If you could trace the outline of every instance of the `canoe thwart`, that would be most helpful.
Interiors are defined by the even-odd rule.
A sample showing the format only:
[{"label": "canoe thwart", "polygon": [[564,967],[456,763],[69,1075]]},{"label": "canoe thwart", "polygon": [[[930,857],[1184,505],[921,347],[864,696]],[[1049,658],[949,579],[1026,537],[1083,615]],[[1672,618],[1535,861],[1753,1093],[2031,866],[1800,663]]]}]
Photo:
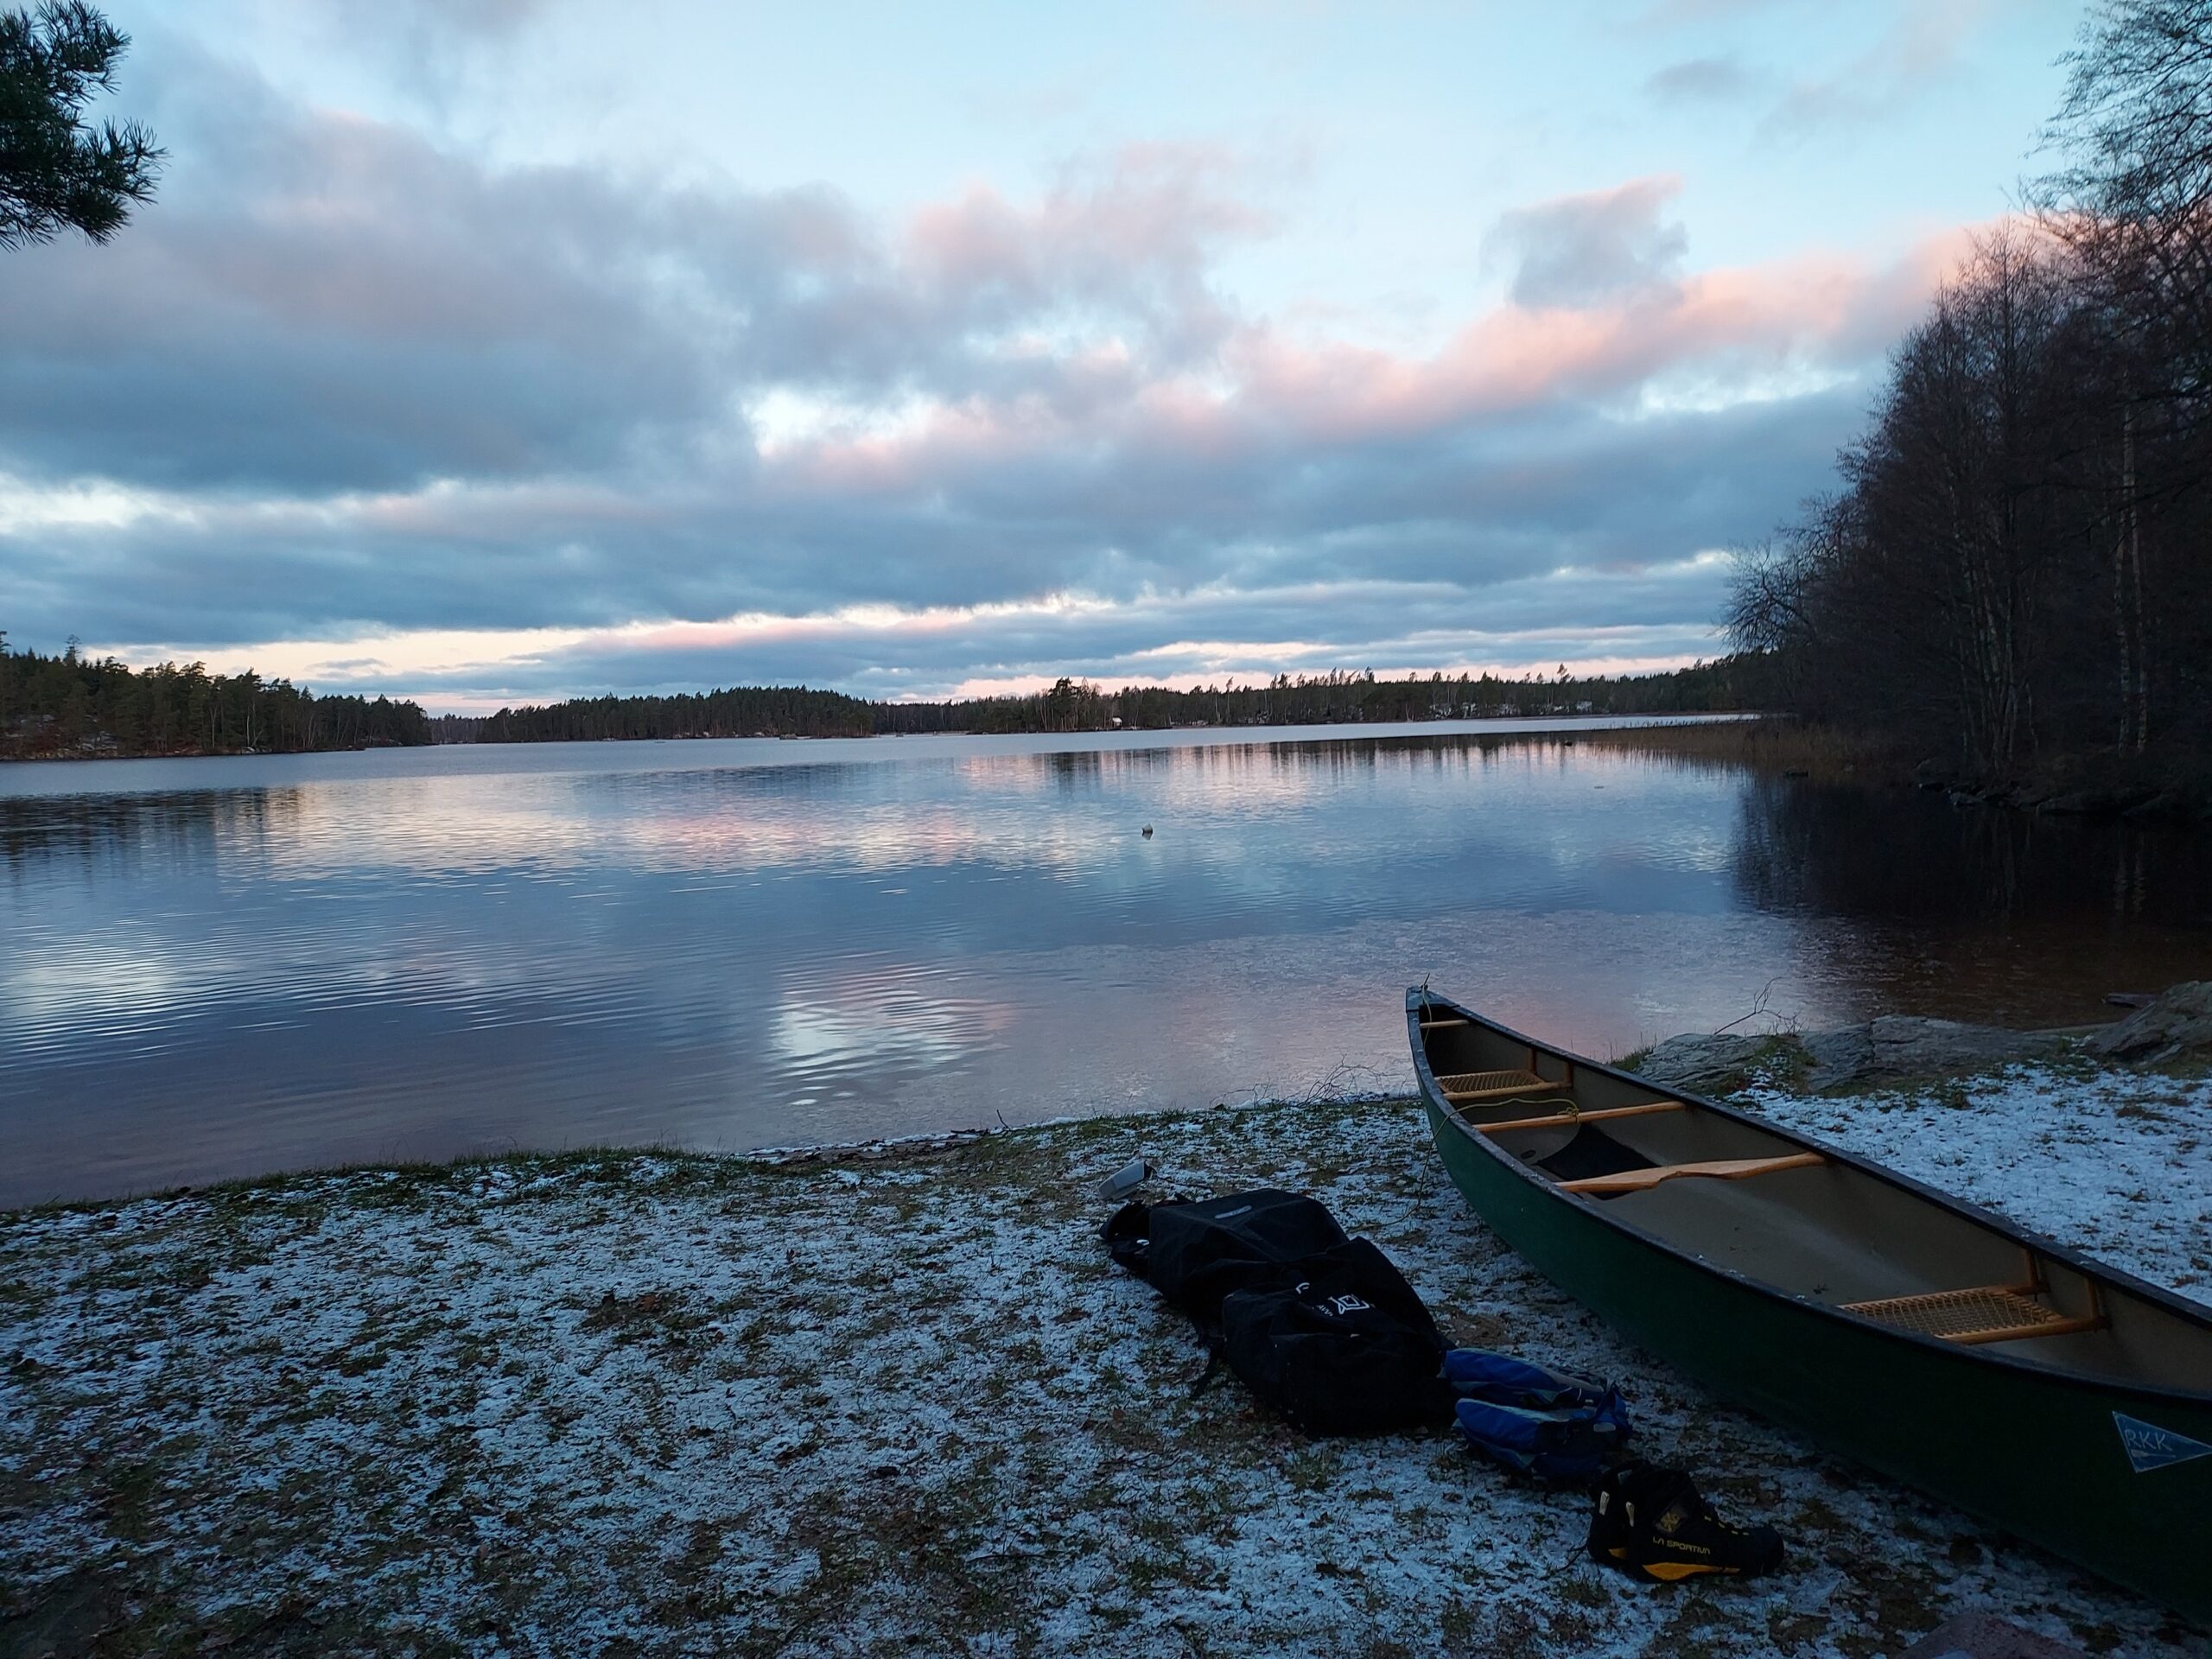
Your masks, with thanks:
[{"label": "canoe thwart", "polygon": [[1722,1179],[1740,1179],[1785,1170],[1820,1166],[1827,1161],[1821,1154],[1809,1152],[1769,1158],[1705,1160],[1630,1170],[1559,1183],[1561,1191],[1602,1197],[1645,1190],[1672,1179],[1691,1177]]},{"label": "canoe thwart", "polygon": [[1438,1077],[1438,1084],[1448,1103],[1455,1103],[1560,1090],[1569,1086],[1565,1081],[1543,1079],[1531,1071],[1505,1070],[1456,1074]]},{"label": "canoe thwart", "polygon": [[1584,1111],[1571,1110],[1548,1116],[1471,1125],[1479,1134],[1489,1135],[1522,1129],[1575,1126],[1580,1123],[1687,1109],[1684,1102],[1666,1101]]},{"label": "canoe thwart", "polygon": [[1428,1018],[1420,1020],[1420,1028],[1424,1031],[1435,1029],[1465,1027],[1471,1024],[1470,1020],[1462,1016]]},{"label": "canoe thwart", "polygon": [[1897,1328],[1968,1345],[2074,1333],[2101,1328],[2107,1322],[2101,1309],[2086,1317],[2068,1317],[2034,1298],[2038,1287],[2031,1285],[2012,1287],[1982,1287],[1841,1305],[1840,1309]]}]

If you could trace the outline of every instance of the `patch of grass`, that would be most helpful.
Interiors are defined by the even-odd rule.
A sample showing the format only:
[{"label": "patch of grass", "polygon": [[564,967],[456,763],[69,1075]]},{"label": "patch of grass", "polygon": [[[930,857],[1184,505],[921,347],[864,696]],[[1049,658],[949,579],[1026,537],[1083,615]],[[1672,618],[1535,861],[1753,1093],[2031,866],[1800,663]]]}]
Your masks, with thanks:
[{"label": "patch of grass", "polygon": [[1308,1492],[1324,1491],[1335,1480],[1342,1466],[1342,1455],[1333,1445],[1324,1443],[1306,1446],[1293,1454],[1283,1465],[1283,1477],[1294,1490]]},{"label": "patch of grass", "polygon": [[1811,1067],[1810,1058],[1794,1033],[1777,1033],[1768,1037],[1743,1069],[1749,1085],[1787,1089],[1801,1088]]}]

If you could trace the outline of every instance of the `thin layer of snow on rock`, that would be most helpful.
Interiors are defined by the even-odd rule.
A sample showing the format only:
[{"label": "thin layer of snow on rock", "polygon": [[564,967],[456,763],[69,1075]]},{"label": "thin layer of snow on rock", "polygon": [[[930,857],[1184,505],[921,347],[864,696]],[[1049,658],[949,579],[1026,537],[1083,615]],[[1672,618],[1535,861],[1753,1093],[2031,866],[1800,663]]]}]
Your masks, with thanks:
[{"label": "thin layer of snow on rock", "polygon": [[[0,1616],[99,1619],[143,1647],[492,1653],[1633,1654],[1893,1654],[1951,1612],[1982,1609],[2103,1652],[2159,1656],[2202,1643],[2158,1611],[1721,1406],[1630,1348],[1531,1273],[1465,1211],[1410,1105],[1362,1102],[1067,1124],[868,1159],[785,1164],[609,1154],[292,1179],[182,1198],[0,1219]],[[1688,1465],[1727,1512],[1774,1521],[1793,1541],[1788,1571],[1746,1586],[1637,1587],[1580,1560],[1585,1499],[1505,1479],[1444,1435],[1310,1442],[1255,1411],[1231,1382],[1192,1394],[1205,1357],[1184,1323],[1105,1259],[1095,1184],[1140,1152],[1161,1170],[1154,1192],[1281,1184],[1314,1192],[1398,1260],[1453,1337],[1628,1382],[1647,1452]],[[2212,1090],[2021,1071],[1944,1103],[1762,1096],[1764,1109],[1974,1196],[2164,1283],[2200,1286],[2206,1195],[2197,1141],[2212,1120]]]},{"label": "thin layer of snow on rock", "polygon": [[1702,1092],[1730,1089],[1741,1081],[1749,1069],[1761,1063],[1783,1039],[1738,1033],[1686,1033],[1656,1044],[1636,1065],[1637,1072],[1663,1088]]}]

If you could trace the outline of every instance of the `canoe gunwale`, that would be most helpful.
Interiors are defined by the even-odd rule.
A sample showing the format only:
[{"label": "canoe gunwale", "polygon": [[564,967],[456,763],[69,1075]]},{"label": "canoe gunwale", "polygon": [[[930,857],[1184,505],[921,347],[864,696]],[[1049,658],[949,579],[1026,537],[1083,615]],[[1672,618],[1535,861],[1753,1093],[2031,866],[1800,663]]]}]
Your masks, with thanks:
[{"label": "canoe gunwale", "polygon": [[1599,1200],[1568,1192],[1494,1142],[1446,1102],[1427,1059],[1421,1020],[1445,1010],[1478,1027],[1557,1059],[1772,1135],[2015,1241],[2103,1288],[2116,1289],[2200,1326],[2212,1327],[2212,1310],[2049,1239],[2001,1216],[1852,1153],[1742,1109],[1688,1091],[1669,1088],[1521,1033],[1420,986],[1407,991],[1408,1029],[1420,1093],[1433,1121],[1449,1123],[1470,1146],[1567,1210],[1716,1279],[1870,1336],[1942,1354],[1973,1365],[1993,1365],[2041,1379],[2057,1379],[2109,1394],[2114,1400],[2200,1408],[2212,1405],[2212,1390],[2133,1382],[1968,1347],[1852,1313],[1733,1268],[1715,1265],[1624,1217]]}]

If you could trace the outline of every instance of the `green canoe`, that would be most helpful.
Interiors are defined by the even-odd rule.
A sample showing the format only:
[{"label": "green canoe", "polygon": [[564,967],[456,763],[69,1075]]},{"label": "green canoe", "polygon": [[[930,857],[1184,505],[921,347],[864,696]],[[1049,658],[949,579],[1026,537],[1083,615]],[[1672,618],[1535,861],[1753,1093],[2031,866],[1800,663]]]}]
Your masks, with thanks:
[{"label": "green canoe", "polygon": [[1709,1100],[1682,1094],[1540,1043],[1416,987],[1406,997],[1411,1052],[1439,1152],[1471,1208],[1532,1265],[1631,1339],[1713,1389],[1791,1428],[2203,1623],[2212,1624],[2212,1310],[2104,1267],[1898,1174]]}]

